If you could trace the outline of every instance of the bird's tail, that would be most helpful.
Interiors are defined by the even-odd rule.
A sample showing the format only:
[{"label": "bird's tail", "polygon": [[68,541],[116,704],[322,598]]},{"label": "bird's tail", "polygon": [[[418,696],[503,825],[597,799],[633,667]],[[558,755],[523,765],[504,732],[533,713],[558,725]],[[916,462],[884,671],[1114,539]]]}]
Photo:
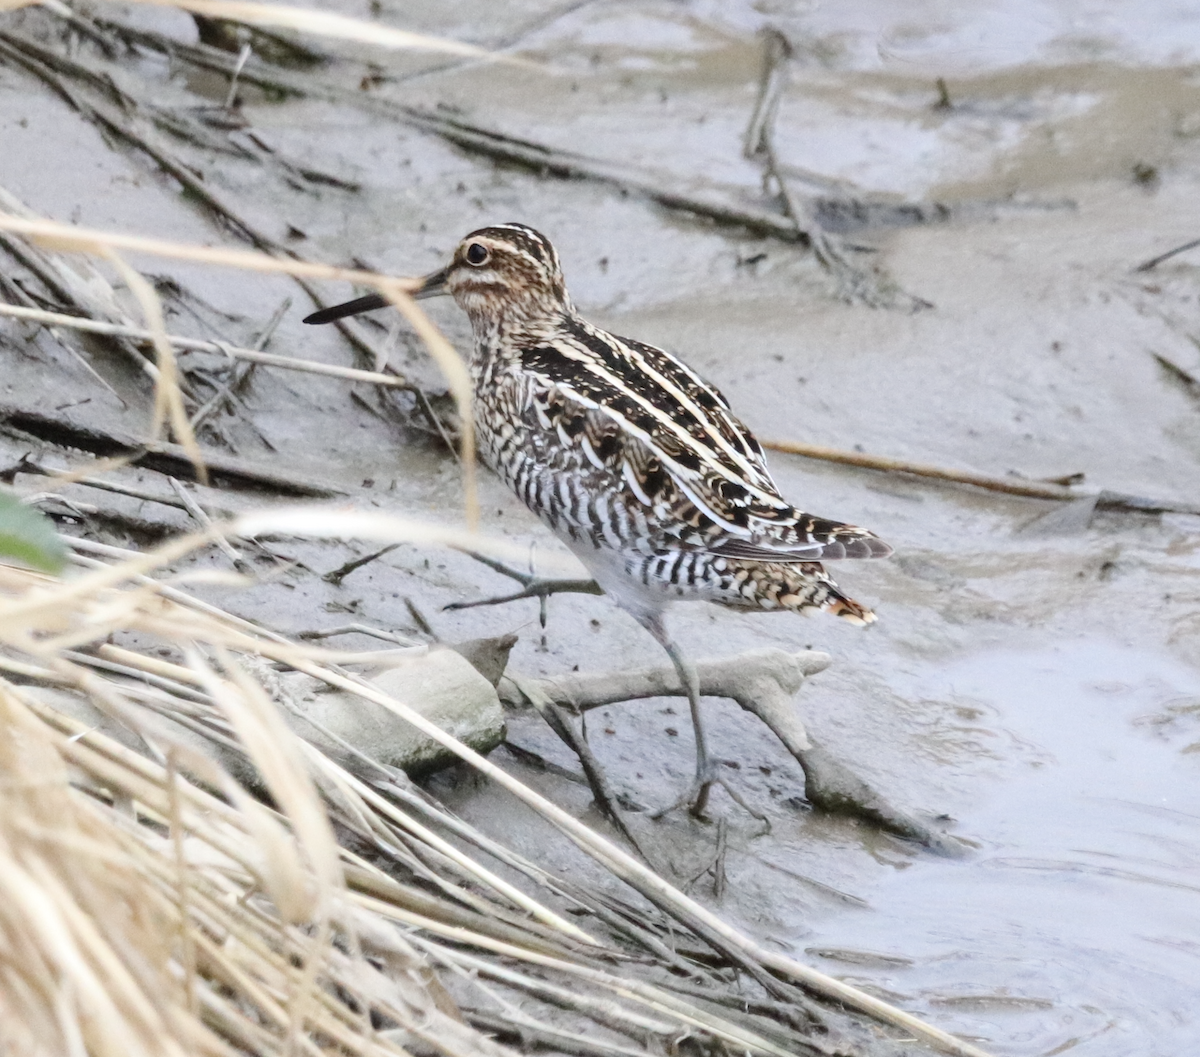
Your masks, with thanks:
[{"label": "bird's tail", "polygon": [[832,599],[823,607],[825,611],[842,618],[858,626],[864,626],[875,622],[877,618],[874,612],[860,603],[837,592],[837,597]]},{"label": "bird's tail", "polygon": [[819,562],[776,565],[781,581],[777,601],[784,608],[810,612],[822,610],[861,626],[873,623],[877,618],[872,610],[849,597],[839,588]]}]

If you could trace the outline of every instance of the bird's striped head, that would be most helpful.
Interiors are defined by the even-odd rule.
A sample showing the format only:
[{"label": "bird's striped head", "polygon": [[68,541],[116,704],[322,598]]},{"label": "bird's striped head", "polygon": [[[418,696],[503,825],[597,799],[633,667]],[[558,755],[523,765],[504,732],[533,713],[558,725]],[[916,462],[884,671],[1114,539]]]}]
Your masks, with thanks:
[{"label": "bird's striped head", "polygon": [[421,291],[427,296],[441,292],[449,293],[474,321],[495,319],[516,321],[558,316],[571,310],[558,256],[550,241],[533,229],[517,222],[482,228],[467,235],[457,247],[449,264],[439,272],[427,277]]},{"label": "bird's striped head", "polygon": [[[558,256],[550,241],[534,229],[516,222],[480,228],[462,239],[447,266],[425,277],[413,295],[420,299],[449,293],[468,314],[474,325],[558,319],[573,310],[565,285]],[[309,314],[304,323],[322,324],[390,305],[383,295],[374,293]]]}]

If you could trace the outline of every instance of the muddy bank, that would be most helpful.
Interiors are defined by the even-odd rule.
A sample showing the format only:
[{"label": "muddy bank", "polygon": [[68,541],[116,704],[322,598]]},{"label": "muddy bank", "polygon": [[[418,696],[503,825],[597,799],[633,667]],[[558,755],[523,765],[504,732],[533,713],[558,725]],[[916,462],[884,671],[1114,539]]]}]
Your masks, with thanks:
[{"label": "muddy bank", "polygon": [[[414,12],[383,4],[380,18],[487,44],[509,41],[551,69],[455,63],[376,53],[289,74],[363,97],[359,107],[329,92],[279,99],[248,83],[237,129],[221,127],[227,80],[147,48],[117,71],[86,41],[75,57],[114,76],[121,89],[206,129],[207,147],[169,134],[148,111],[137,120],[264,235],[311,257],[414,274],[434,268],[464,232],[492,220],[524,219],[555,239],[576,301],[596,323],[672,348],[719,385],[755,432],[993,473],[1055,478],[1083,473],[1086,485],[1194,501],[1200,481],[1200,410],[1192,390],[1156,356],[1199,378],[1196,250],[1139,275],[1137,263],[1200,234],[1197,38],[1166,4],[1097,24],[1083,7],[894,15],[876,5],[769,12],[800,55],[778,113],[779,156],[799,194],[883,210],[939,203],[938,223],[841,225],[851,256],[934,306],[911,315],[843,303],[833,280],[801,246],[664,208],[590,179],[556,180],[480,155],[391,116],[388,107],[417,107],[651,174],[656,182],[777,215],[782,203],[740,146],[760,75],[762,11],[747,5],[596,4]],[[948,861],[808,807],[801,768],[764,727],[729,701],[710,701],[714,743],[737,787],[772,819],[767,836],[718,793],[715,811],[728,819],[727,885],[718,904],[710,872],[715,827],[631,813],[679,880],[757,936],[1003,1054],[1073,1052],[1099,1057],[1182,1052],[1195,1042],[1198,711],[1196,517],[1104,513],[1048,518],[1061,507],[773,455],[783,493],[808,509],[869,526],[898,548],[893,561],[838,570],[843,586],[878,609],[881,623],[864,633],[839,624],[681,607],[669,618],[681,644],[701,658],[763,646],[822,649],[834,660],[799,697],[808,730],[903,809],[944,823],[975,846],[968,859]],[[254,559],[264,582],[221,603],[291,633],[359,622],[420,635],[406,597],[447,641],[517,631],[512,667],[533,676],[660,664],[659,648],[603,598],[554,597],[544,635],[533,602],[445,614],[441,606],[511,586],[464,556],[404,546],[331,585],[319,578],[370,547],[285,543]],[[416,396],[257,367],[233,413],[221,413],[203,439],[217,452],[336,486],[354,505],[443,520],[460,517],[459,470]],[[0,64],[0,185],[45,216],[203,243],[236,237],[144,153],[112,138],[18,63]],[[150,416],[150,390],[128,359],[100,344],[68,345],[4,322],[4,402],[45,409],[69,422],[139,436]],[[365,363],[341,335],[299,325],[310,303],[290,281],[138,260],[161,280],[174,332],[250,345],[285,298],[294,298],[268,348],[346,366]],[[650,809],[672,800],[692,768],[685,708],[674,699],[605,706],[589,722],[590,744],[620,795]],[[508,798],[452,772],[432,787],[466,817],[558,868],[581,864]],[[142,541],[189,526],[185,511],[109,496],[120,517],[80,526],[107,539]],[[562,551],[493,479],[482,480],[488,526],[548,557]],[[587,787],[498,750],[495,759],[600,828]],[[509,739],[572,772],[579,766],[534,714],[511,714]],[[444,411],[443,382],[404,333],[389,361]],[[119,11],[112,17],[193,45],[195,28],[184,16]],[[26,12],[4,25],[68,54],[54,20]],[[227,486],[196,494],[213,507],[242,510],[270,493]],[[468,328],[451,304],[434,304],[436,319],[463,348]],[[163,491],[161,476],[147,467],[119,472],[128,487]],[[1,437],[6,467],[32,448],[30,439]],[[96,492],[74,485],[63,493],[95,504]],[[388,321],[363,330],[382,344]]]}]

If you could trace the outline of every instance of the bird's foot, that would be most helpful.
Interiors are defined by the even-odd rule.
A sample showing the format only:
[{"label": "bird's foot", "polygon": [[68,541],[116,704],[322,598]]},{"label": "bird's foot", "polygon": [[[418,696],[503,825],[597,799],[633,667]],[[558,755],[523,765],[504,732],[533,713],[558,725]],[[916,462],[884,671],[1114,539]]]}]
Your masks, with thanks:
[{"label": "bird's foot", "polygon": [[677,809],[686,805],[691,816],[699,821],[708,822],[713,821],[706,813],[712,788],[718,785],[723,788],[737,805],[763,825],[762,835],[770,831],[771,825],[767,816],[750,805],[728,780],[716,773],[716,763],[711,763],[696,774],[691,785],[685,793],[670,804],[654,812],[650,817],[657,820]]},{"label": "bird's foot", "polygon": [[542,577],[532,570],[528,572],[521,571],[489,557],[475,552],[463,551],[468,555],[497,572],[514,580],[523,588],[511,594],[475,600],[450,603],[443,608],[447,610],[457,610],[505,603],[527,598],[539,598],[542,603],[542,625],[545,626],[545,602],[551,595],[561,593],[603,594],[603,589],[592,579],[555,579]]}]

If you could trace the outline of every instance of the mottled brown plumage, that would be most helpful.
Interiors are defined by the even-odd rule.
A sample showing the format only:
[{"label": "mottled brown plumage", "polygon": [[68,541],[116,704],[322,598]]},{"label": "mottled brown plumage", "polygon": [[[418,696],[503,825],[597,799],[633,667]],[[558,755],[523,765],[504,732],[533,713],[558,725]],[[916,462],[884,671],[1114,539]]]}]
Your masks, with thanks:
[{"label": "mottled brown plumage", "polygon": [[[697,736],[698,769],[692,807],[699,814],[715,778],[705,745],[692,669],[666,634],[661,614],[670,601],[699,600],[748,609],[822,609],[861,624],[875,620],[871,611],[843,594],[821,565],[821,560],[887,556],[892,548],[864,529],[801,512],[784,500],[767,470],[762,448],[718,391],[678,359],[661,349],[597,329],[579,316],[568,295],[556,251],[542,235],[522,224],[505,224],[480,229],[464,238],[447,267],[425,279],[421,294],[449,293],[470,318],[476,343],[469,365],[474,386],[474,410],[481,457],[589,568],[603,589],[653,633],[668,651],[689,694]],[[372,295],[310,316],[306,322],[323,322],[384,305]]]}]

